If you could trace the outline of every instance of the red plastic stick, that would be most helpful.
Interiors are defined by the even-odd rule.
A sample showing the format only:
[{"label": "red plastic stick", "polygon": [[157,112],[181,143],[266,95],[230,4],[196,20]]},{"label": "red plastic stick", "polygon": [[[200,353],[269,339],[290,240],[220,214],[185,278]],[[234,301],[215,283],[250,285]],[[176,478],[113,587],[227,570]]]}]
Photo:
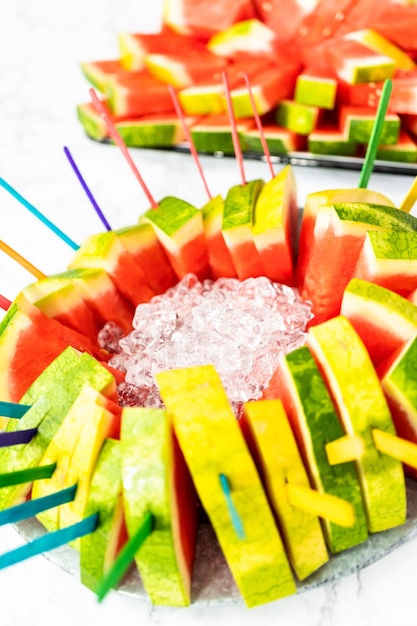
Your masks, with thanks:
[{"label": "red plastic stick", "polygon": [[271,160],[271,157],[268,145],[266,141],[262,124],[259,114],[257,110],[252,91],[248,75],[245,72],[244,78],[247,88],[253,111],[254,117],[260,137],[261,142],[265,157],[271,174],[271,178],[274,178],[275,175]]},{"label": "red plastic stick", "polygon": [[236,120],[233,109],[232,101],[230,93],[230,87],[228,77],[226,71],[222,74],[225,92],[227,102],[233,142],[235,154],[239,169],[243,186],[247,185],[244,172],[243,161],[243,157],[239,140],[237,129]]},{"label": "red plastic stick", "polygon": [[105,106],[97,96],[93,88],[90,88],[89,92],[96,110],[102,117],[108,129],[109,133],[115,144],[119,147],[141,186],[152,208],[157,208],[157,204],[150,192],[134,162],[129,153],[127,146],[110,118]]},{"label": "red plastic stick", "polygon": [[205,189],[209,199],[213,198],[212,197],[208,187],[207,183],[200,161],[199,157],[197,152],[190,132],[186,122],[184,114],[182,110],[176,93],[173,87],[170,84],[168,88],[172,98],[175,110],[178,117],[181,122],[184,133],[192,156],[196,165],[201,178]]},{"label": "red plastic stick", "polygon": [[12,303],[12,302],[5,297],[0,294],[0,308],[6,311],[8,310]]}]

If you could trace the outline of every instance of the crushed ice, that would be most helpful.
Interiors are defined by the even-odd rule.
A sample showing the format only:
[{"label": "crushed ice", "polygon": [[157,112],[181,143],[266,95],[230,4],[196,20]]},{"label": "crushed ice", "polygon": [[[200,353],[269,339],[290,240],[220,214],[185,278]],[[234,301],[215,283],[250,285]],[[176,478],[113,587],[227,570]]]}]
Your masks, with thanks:
[{"label": "crushed ice", "polygon": [[312,317],[310,304],[301,300],[295,290],[285,285],[273,283],[265,277],[251,278],[244,281],[226,278],[201,283],[194,274],[189,274],[168,291],[137,307],[133,321],[133,331],[123,338],[117,326],[110,321],[100,332],[99,343],[114,354],[110,361],[111,365],[126,373],[124,382],[118,388],[121,406],[134,406],[161,407],[162,403],[153,375],[162,370],[208,364],[213,364],[220,376],[234,410],[237,415],[243,402],[260,398],[282,356],[305,343],[307,323]]}]

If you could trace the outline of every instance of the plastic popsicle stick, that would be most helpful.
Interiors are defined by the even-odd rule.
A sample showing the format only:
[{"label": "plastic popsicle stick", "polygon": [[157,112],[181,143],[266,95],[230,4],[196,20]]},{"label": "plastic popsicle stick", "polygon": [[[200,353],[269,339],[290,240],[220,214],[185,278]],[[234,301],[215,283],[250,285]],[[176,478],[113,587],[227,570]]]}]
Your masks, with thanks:
[{"label": "plastic popsicle stick", "polygon": [[188,127],[176,93],[171,84],[168,87],[174,106],[176,113],[178,117],[181,122],[183,130],[185,136],[192,156],[196,165],[201,178],[203,182],[204,187],[209,199],[212,198],[201,164],[199,157],[197,152],[190,132]]},{"label": "plastic popsicle stick", "polygon": [[4,401],[0,401],[0,415],[4,417],[14,418],[15,419],[19,419],[32,407],[29,405],[21,404]]},{"label": "plastic popsicle stick", "polygon": [[7,255],[17,262],[24,268],[32,274],[35,278],[40,279],[46,278],[46,274],[45,274],[38,269],[24,257],[21,255],[7,244],[4,241],[0,240],[0,249],[4,251]]},{"label": "plastic popsicle stick", "polygon": [[39,479],[50,478],[52,475],[56,467],[56,463],[44,466],[38,466],[21,470],[17,470],[12,472],[0,474],[0,487],[16,485],[34,481]]},{"label": "plastic popsicle stick", "polygon": [[64,504],[73,501],[76,491],[76,485],[75,485],[56,492],[52,494],[35,499],[26,501],[22,503],[8,508],[0,512],[0,525],[15,523],[24,519],[27,519],[47,510]]},{"label": "plastic popsicle stick", "polygon": [[117,130],[108,113],[104,104],[99,99],[94,89],[92,87],[89,92],[96,110],[102,117],[108,129],[110,136],[114,142],[120,149],[122,153],[129,165],[142,188],[152,208],[157,208],[157,204],[152,196],[132,158],[124,141],[120,134]]},{"label": "plastic popsicle stick", "polygon": [[2,295],[0,295],[0,308],[6,311],[8,310],[12,303],[11,301],[4,296]]},{"label": "plastic popsicle stick", "polygon": [[125,544],[112,565],[101,580],[98,587],[97,592],[98,601],[101,602],[112,588],[116,588],[126,572],[135,555],[145,540],[153,530],[154,520],[154,516],[148,512],[137,530]]},{"label": "plastic popsicle stick", "polygon": [[406,195],[399,208],[405,212],[410,212],[414,205],[417,200],[417,176],[416,176],[411,186]]},{"label": "plastic popsicle stick", "polygon": [[415,442],[409,441],[387,432],[377,429],[373,429],[372,433],[375,445],[378,450],[384,454],[386,454],[414,468],[417,468],[417,445]]},{"label": "plastic popsicle stick", "polygon": [[21,547],[0,555],[0,569],[4,569],[10,566],[57,548],[85,535],[92,533],[97,526],[99,518],[98,512],[68,527],[44,535]]},{"label": "plastic popsicle stick", "polygon": [[5,189],[19,202],[27,209],[38,219],[63,241],[74,250],[78,250],[80,246],[67,236],[67,235],[45,216],[22,196],[2,178],[0,178],[0,185]]},{"label": "plastic popsicle stick", "polygon": [[231,520],[237,536],[238,538],[243,540],[245,538],[245,534],[242,522],[240,517],[237,511],[232,498],[230,486],[227,477],[223,474],[219,474],[220,483],[226,500]]},{"label": "plastic popsicle stick", "polygon": [[363,165],[361,171],[358,187],[361,188],[367,188],[367,187],[372,171],[382,129],[392,90],[392,81],[388,78],[384,83],[371,135],[368,145]]},{"label": "plastic popsicle stick", "polygon": [[234,114],[232,101],[230,91],[230,87],[227,72],[223,72],[222,76],[225,92],[228,109],[229,118],[231,127],[232,137],[236,161],[237,161],[240,173],[243,187],[246,183],[246,182],[243,164],[243,157],[239,139],[237,130],[236,119]]},{"label": "plastic popsicle stick", "polygon": [[15,445],[29,443],[37,431],[37,428],[30,428],[32,429],[19,430],[21,431],[0,432],[0,448]]},{"label": "plastic popsicle stick", "polygon": [[98,216],[106,229],[106,230],[111,231],[112,229],[110,225],[99,206],[86,182],[74,160],[68,148],[64,146],[64,151],[82,187],[94,208]]},{"label": "plastic popsicle stick", "polygon": [[250,100],[253,111],[255,122],[259,133],[262,146],[266,160],[268,166],[271,174],[271,178],[274,178],[275,174],[272,164],[270,152],[267,142],[265,138],[264,132],[262,124],[256,105],[253,95],[248,75],[245,73],[243,76],[247,87]]}]

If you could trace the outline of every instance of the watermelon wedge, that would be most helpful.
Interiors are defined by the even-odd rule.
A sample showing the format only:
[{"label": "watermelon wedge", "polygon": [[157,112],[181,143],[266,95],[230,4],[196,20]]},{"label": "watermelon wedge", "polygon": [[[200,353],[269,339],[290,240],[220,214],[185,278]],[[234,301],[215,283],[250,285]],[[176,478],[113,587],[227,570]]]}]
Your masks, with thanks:
[{"label": "watermelon wedge", "polygon": [[298,209],[296,195],[296,184],[291,166],[287,165],[271,180],[266,183],[262,188],[255,204],[252,231],[254,242],[260,256],[265,275],[273,281],[291,285],[295,285],[295,277],[294,273],[295,265],[294,253],[298,218]]},{"label": "watermelon wedge", "polygon": [[237,274],[233,262],[232,258],[223,236],[222,231],[222,226],[224,207],[224,200],[219,194],[211,199],[202,208],[202,214],[209,261],[213,277],[216,280],[222,277],[237,278]]},{"label": "watermelon wedge", "polygon": [[148,210],[141,218],[141,222],[151,224],[173,268],[179,279],[189,273],[195,273],[200,280],[210,277],[211,273],[205,239],[202,212],[189,203],[178,198],[172,197],[166,197],[159,202],[157,208]]},{"label": "watermelon wedge", "polygon": [[256,247],[252,231],[254,211],[258,197],[264,185],[262,180],[258,179],[249,182],[244,185],[235,185],[229,189],[224,202],[222,226],[222,233],[230,253],[239,279],[244,280],[250,277],[265,275],[261,257]]},{"label": "watermelon wedge", "polygon": [[104,141],[109,139],[110,137],[107,126],[101,115],[97,113],[92,103],[88,102],[77,105],[77,116],[87,136],[98,141]]},{"label": "watermelon wedge", "polygon": [[346,287],[341,304],[341,314],[348,318],[365,345],[374,365],[378,366],[404,345],[407,341],[417,333],[417,306],[394,292],[383,287],[358,278],[353,278]]},{"label": "watermelon wedge", "polygon": [[[210,114],[197,121],[190,129],[192,139],[197,151],[201,152],[214,153],[234,154],[234,146],[231,129],[229,116],[225,114]],[[252,119],[247,118],[243,119],[238,119],[236,125],[240,140],[243,133],[253,124]]]},{"label": "watermelon wedge", "polygon": [[315,130],[321,119],[321,110],[319,107],[300,103],[290,99],[282,99],[279,104],[276,111],[276,121],[278,125],[287,129],[300,135],[307,135]]},{"label": "watermelon wedge", "polygon": [[377,532],[403,524],[406,518],[406,494],[402,463],[389,456],[380,453],[374,443],[373,428],[395,435],[395,430],[390,411],[377,375],[365,346],[348,320],[344,316],[339,316],[309,329],[308,344],[330,390],[346,434],[358,442],[360,450],[355,459],[361,485],[369,532]]},{"label": "watermelon wedge", "polygon": [[338,125],[333,123],[320,125],[308,135],[307,142],[308,150],[314,154],[349,156],[355,156],[358,151],[358,144],[354,141],[347,139],[344,132],[340,130]]},{"label": "watermelon wedge", "polygon": [[97,592],[99,584],[127,540],[127,532],[125,524],[122,493],[121,450],[121,441],[109,438],[104,443],[95,467],[89,490],[85,513],[86,517],[97,512],[100,516],[99,524],[94,532],[81,538],[80,545],[80,574],[81,582],[93,591]]},{"label": "watermelon wedge", "polygon": [[104,94],[106,91],[107,83],[109,79],[119,74],[124,73],[123,67],[118,59],[112,60],[102,60],[86,62],[81,62],[81,68],[84,74],[84,75],[91,85]]},{"label": "watermelon wedge", "polygon": [[105,269],[119,291],[135,307],[140,303],[149,301],[155,294],[147,281],[143,271],[120,241],[114,231],[107,231],[102,233],[98,233],[87,238],[76,252],[68,266],[69,269],[84,269],[88,268]]},{"label": "watermelon wedge", "polygon": [[106,96],[108,104],[113,115],[122,118],[130,118],[152,113],[160,113],[173,112],[174,110],[172,99],[166,84],[146,70],[135,72],[126,72],[114,75],[107,80],[106,87]]},{"label": "watermelon wedge", "polygon": [[298,103],[312,106],[316,106],[325,109],[332,109],[335,107],[338,84],[338,82],[333,72],[326,68],[317,67],[311,65],[298,74],[295,87],[294,100]]},{"label": "watermelon wedge", "polygon": [[318,517],[295,507],[290,504],[288,494],[288,485],[295,485],[310,489],[310,483],[286,414],[280,400],[261,400],[256,402],[245,403],[244,414],[240,421],[244,435],[252,454],[263,477],[263,481],[274,511],[277,516],[290,562],[299,580],[303,580],[329,560],[326,546]]},{"label": "watermelon wedge", "polygon": [[326,444],[343,436],[344,432],[330,395],[316,363],[307,347],[301,347],[285,356],[273,375],[269,385],[264,394],[265,398],[281,398],[310,478],[311,483],[318,492],[330,494],[351,503],[355,511],[355,524],[351,527],[343,527],[326,519],[322,521],[328,547],[332,553],[337,553],[366,541],[368,536],[367,525],[362,499],[362,495],[357,472],[353,462],[333,466],[329,463],[325,449]]},{"label": "watermelon wedge", "polygon": [[66,348],[70,346],[82,352],[86,352],[97,357],[101,360],[108,360],[109,354],[92,343],[88,337],[73,330],[48,317],[39,309],[28,301],[21,292],[7,312],[0,325],[0,352],[3,364],[2,372],[0,376],[0,395],[4,401],[18,401],[33,382],[54,359]]},{"label": "watermelon wedge", "polygon": [[218,75],[226,69],[228,64],[227,60],[213,54],[207,50],[200,51],[198,56],[189,56],[186,52],[182,52],[180,47],[178,51],[172,54],[154,53],[146,55],[145,60],[146,67],[150,74],[163,83],[172,85],[176,88],[181,88],[186,87],[192,84],[197,80],[209,80]]},{"label": "watermelon wedge", "polygon": [[136,408],[124,408],[121,433],[123,494],[125,504],[127,528],[130,535],[134,534],[147,512],[154,517],[154,529],[136,554],[135,559],[146,590],[152,603],[161,605],[186,606],[190,604],[191,578],[196,546],[198,510],[196,495],[191,478],[173,431],[170,417],[165,410]]},{"label": "watermelon wedge", "polygon": [[[255,606],[294,593],[296,588],[284,548],[258,474],[220,380],[212,365],[170,370],[156,373],[156,380],[164,403],[173,420],[174,428],[201,501],[210,519],[237,585],[247,606]],[[237,533],[235,517],[231,517],[230,504],[222,488],[221,476],[226,476],[231,491],[230,496],[242,529]]]},{"label": "watermelon wedge", "polygon": [[[274,123],[266,122],[263,125],[263,134],[271,154],[285,154],[289,152],[301,150],[305,146],[303,137],[289,130]],[[247,151],[264,152],[260,134],[254,122],[249,129],[240,131],[242,143]]]},{"label": "watermelon wedge", "polygon": [[[359,143],[367,144],[370,140],[376,114],[376,110],[368,107],[341,105],[338,112],[339,118],[339,125],[347,140]],[[400,119],[398,115],[394,113],[387,113],[384,119],[379,140],[382,145],[389,145],[397,143],[399,138],[400,126]]]},{"label": "watermelon wedge", "polygon": [[[381,384],[388,402],[398,436],[412,442],[417,443],[417,402],[416,391],[417,371],[416,367],[417,359],[417,339],[414,335],[396,352],[388,365],[381,374]],[[417,470],[405,463],[405,472],[417,479]]]},{"label": "watermelon wedge", "polygon": [[392,77],[396,68],[396,63],[391,57],[386,54],[375,51],[367,45],[351,39],[348,34],[344,37],[333,41],[326,49],[327,60],[332,71],[342,80],[350,84],[382,81]]}]

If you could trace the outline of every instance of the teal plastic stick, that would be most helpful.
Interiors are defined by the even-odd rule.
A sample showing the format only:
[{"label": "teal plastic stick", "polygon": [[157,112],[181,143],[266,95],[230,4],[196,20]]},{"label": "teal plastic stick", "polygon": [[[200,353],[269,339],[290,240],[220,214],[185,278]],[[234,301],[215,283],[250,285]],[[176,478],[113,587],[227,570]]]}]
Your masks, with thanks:
[{"label": "teal plastic stick", "polygon": [[392,90],[392,81],[388,78],[384,83],[370,139],[368,144],[366,153],[360,176],[358,187],[361,188],[367,188],[372,171],[379,143],[381,133]]},{"label": "teal plastic stick", "polygon": [[38,466],[21,470],[0,474],[0,487],[16,485],[34,481],[35,480],[49,478],[51,477],[56,467],[56,463],[43,466]]},{"label": "teal plastic stick", "polygon": [[10,402],[4,401],[0,401],[0,415],[4,417],[12,418],[16,419],[20,419],[31,407],[30,405],[27,405]]},{"label": "teal plastic stick", "polygon": [[239,538],[243,540],[245,538],[245,534],[242,522],[237,510],[233,501],[230,487],[229,482],[227,478],[223,473],[219,475],[221,485],[227,504],[231,520],[236,533]]},{"label": "teal plastic stick", "polygon": [[101,580],[98,586],[97,593],[98,601],[101,602],[112,588],[116,588],[120,582],[134,558],[135,554],[152,531],[154,526],[154,517],[151,513],[147,513],[138,529],[126,543],[120,552],[112,565]]},{"label": "teal plastic stick", "polygon": [[48,552],[81,537],[93,532],[98,524],[99,514],[95,513],[79,522],[68,527],[44,535],[21,547],[0,555],[0,570],[28,559],[35,556]]},{"label": "teal plastic stick", "polygon": [[0,526],[5,524],[14,523],[34,516],[42,512],[60,505],[73,501],[76,493],[76,485],[75,485],[59,491],[52,494],[31,500],[26,501],[20,504],[8,508],[0,512]]},{"label": "teal plastic stick", "polygon": [[2,178],[0,178],[0,185],[5,189],[38,219],[53,232],[62,240],[74,250],[78,250],[80,246],[71,239],[60,229],[22,196]]}]

